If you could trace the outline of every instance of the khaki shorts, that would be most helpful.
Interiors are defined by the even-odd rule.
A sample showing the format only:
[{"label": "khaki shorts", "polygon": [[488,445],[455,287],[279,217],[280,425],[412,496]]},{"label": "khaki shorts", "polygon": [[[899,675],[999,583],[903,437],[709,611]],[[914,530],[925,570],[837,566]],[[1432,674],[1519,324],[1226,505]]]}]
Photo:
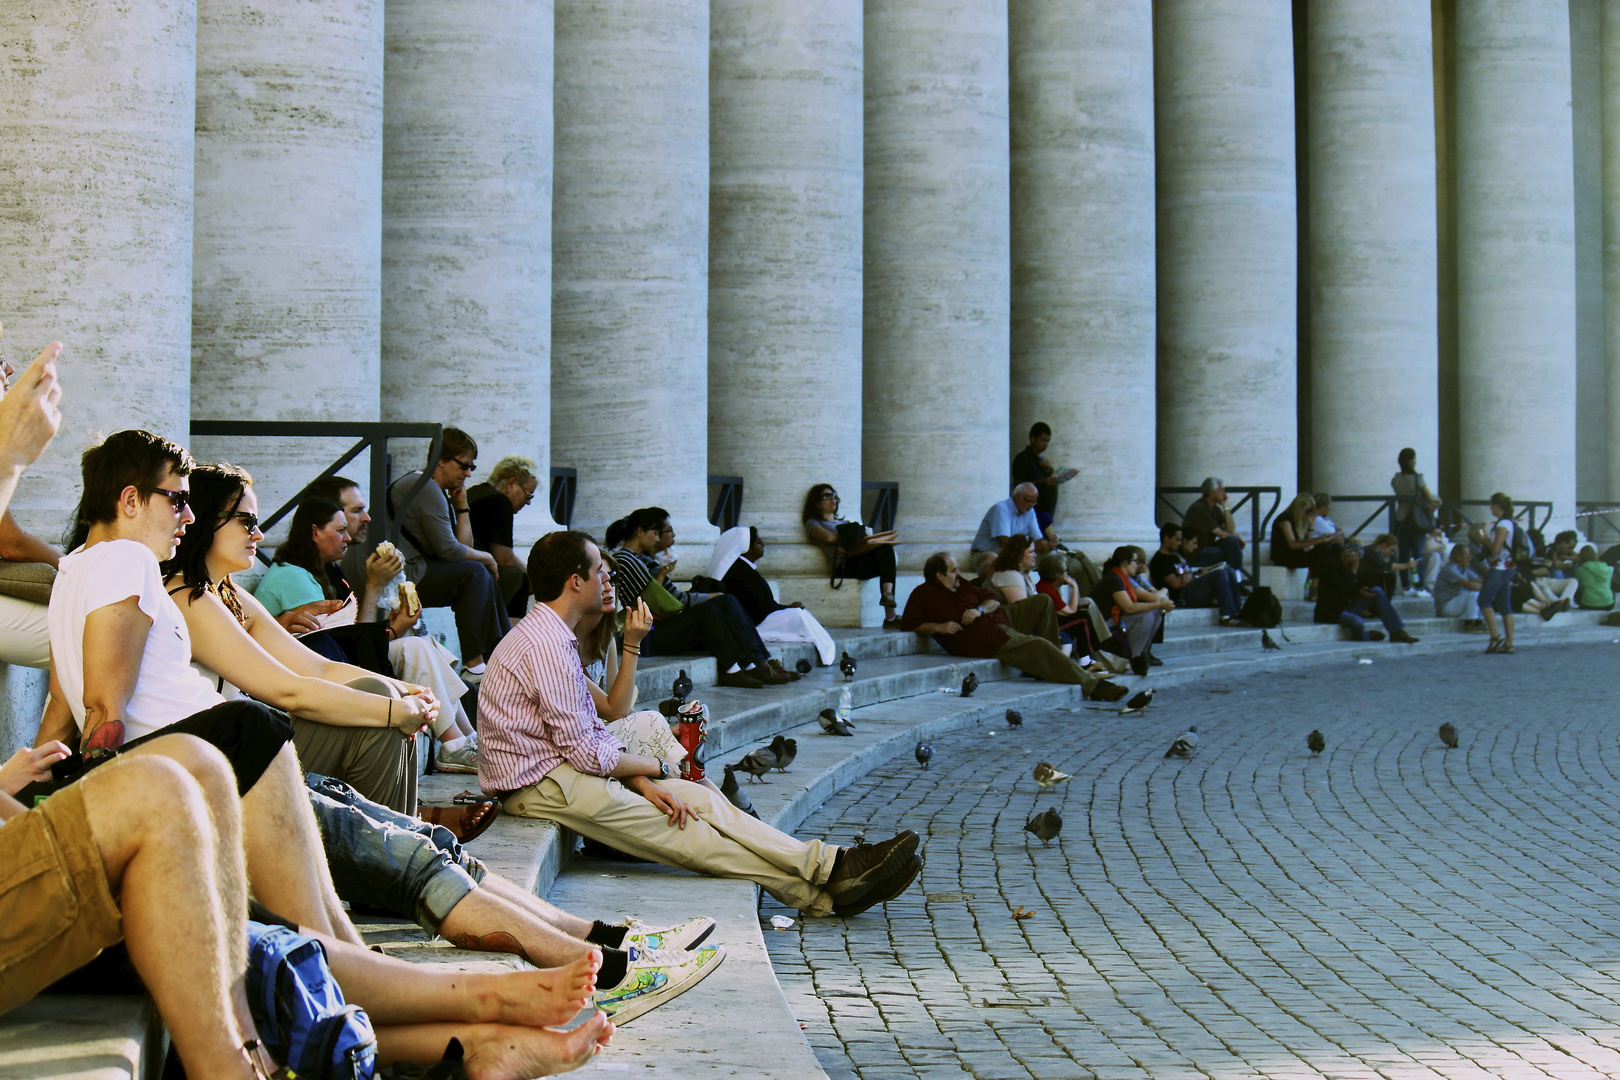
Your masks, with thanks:
[{"label": "khaki shorts", "polygon": [[81,785],[75,784],[57,792],[38,807],[13,818],[0,827],[0,1014],[26,1001],[54,981],[79,968],[122,938],[121,915],[109,890],[98,848],[90,834]]}]

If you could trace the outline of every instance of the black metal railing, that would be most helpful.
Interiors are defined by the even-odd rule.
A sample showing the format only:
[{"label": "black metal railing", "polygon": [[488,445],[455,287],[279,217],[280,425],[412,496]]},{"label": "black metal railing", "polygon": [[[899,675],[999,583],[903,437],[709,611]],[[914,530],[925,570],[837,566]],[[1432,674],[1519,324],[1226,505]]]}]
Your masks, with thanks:
[{"label": "black metal railing", "polygon": [[[1331,495],[1335,510],[1342,504],[1371,505],[1371,512],[1353,528],[1340,528],[1347,538],[1358,538],[1383,514],[1384,520],[1376,532],[1393,534],[1397,532],[1398,517],[1414,497],[1391,495]],[[1443,499],[1435,520],[1442,527],[1473,524],[1476,519],[1469,514],[1469,508],[1482,508],[1487,512],[1478,519],[1489,518],[1489,500],[1469,500]],[[1515,519],[1524,518],[1526,528],[1543,529],[1552,516],[1553,503],[1549,501],[1528,500],[1515,506]],[[1616,510],[1620,510],[1620,503],[1615,503]]]},{"label": "black metal railing", "polygon": [[[365,451],[371,450],[368,501],[373,524],[368,528],[367,555],[384,539],[399,544],[399,522],[389,510],[387,493],[391,477],[391,459],[387,445],[394,439],[426,439],[430,441],[423,474],[400,505],[408,505],[429,481],[439,459],[443,426],[437,423],[220,421],[192,420],[189,431],[193,437],[234,437],[279,440],[358,437],[359,441],[274,512],[260,519],[260,527],[267,532],[296,508],[310,486],[335,474]],[[270,558],[262,549],[257,557],[268,565]]]},{"label": "black metal railing", "polygon": [[551,518],[565,529],[571,528],[572,520],[577,493],[577,470],[573,468],[554,467],[550,467],[549,507]]},{"label": "black metal railing", "polygon": [[1582,525],[1588,538],[1601,548],[1620,542],[1620,502],[1604,500],[1577,500],[1576,522]]},{"label": "black metal railing", "polygon": [[894,530],[898,509],[898,481],[863,481],[861,485],[862,497],[862,519],[875,533]]},{"label": "black metal railing", "polygon": [[[1239,520],[1239,511],[1247,506],[1250,528],[1247,544],[1252,577],[1257,581],[1261,563],[1259,549],[1261,542],[1269,538],[1270,523],[1280,504],[1282,489],[1276,486],[1241,486],[1227,485],[1225,489],[1229,497],[1236,497],[1236,501],[1227,504],[1235,526]],[[1181,521],[1186,510],[1198,498],[1202,497],[1201,488],[1195,487],[1160,487],[1156,489],[1156,524],[1166,521],[1165,511],[1174,516],[1174,520]],[[1262,513],[1261,502],[1265,496],[1270,496],[1270,505]],[[1189,496],[1184,500],[1174,502],[1166,496]]]},{"label": "black metal railing", "polygon": [[743,476],[709,474],[708,479],[712,503],[709,521],[723,531],[737,527],[740,521],[743,497]]},{"label": "black metal railing", "polygon": [[[1470,525],[1491,520],[1489,499],[1443,499],[1439,519],[1443,527],[1454,525]],[[1515,503],[1514,519],[1523,519],[1526,529],[1535,529],[1540,534],[1551,519],[1554,506],[1553,501],[1525,500]],[[1468,513],[1469,509],[1483,510],[1476,518]]]}]

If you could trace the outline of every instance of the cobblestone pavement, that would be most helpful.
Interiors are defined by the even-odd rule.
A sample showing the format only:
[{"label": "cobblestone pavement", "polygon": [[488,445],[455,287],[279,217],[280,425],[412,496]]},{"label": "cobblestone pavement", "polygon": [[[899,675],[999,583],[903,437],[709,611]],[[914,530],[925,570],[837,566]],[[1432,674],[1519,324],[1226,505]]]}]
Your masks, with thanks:
[{"label": "cobblestone pavement", "polygon": [[[798,831],[805,836],[881,838],[904,826],[924,835],[927,863],[919,883],[898,900],[854,920],[816,919],[765,936],[789,1002],[832,1080],[900,1078],[1571,1077],[1620,1076],[1620,854],[1620,713],[1615,704],[1620,645],[1598,645],[1340,666],[1177,688],[1141,718],[1085,709],[1029,714],[1021,732],[988,726],[937,741],[931,770],[899,758],[837,795]],[[1065,830],[1048,850],[1021,827],[1034,811],[1059,805]],[[1163,750],[1190,723],[1197,723],[1203,742],[1191,761],[1164,760]],[[1041,795],[1029,773],[1043,757],[1075,778]],[[1462,747],[1445,752],[1434,732],[1448,718],[1460,728]],[[1326,733],[1327,752],[1312,759],[1304,739],[1314,726]],[[766,898],[761,917],[790,914]]]}]

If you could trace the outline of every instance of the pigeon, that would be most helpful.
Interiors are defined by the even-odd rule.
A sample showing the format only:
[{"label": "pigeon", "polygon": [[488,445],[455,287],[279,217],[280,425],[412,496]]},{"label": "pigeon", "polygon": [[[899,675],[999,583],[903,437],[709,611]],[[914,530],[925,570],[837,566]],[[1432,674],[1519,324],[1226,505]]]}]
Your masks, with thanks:
[{"label": "pigeon", "polygon": [[1325,748],[1325,736],[1318,730],[1314,730],[1307,736],[1307,746],[1313,755],[1319,755]]},{"label": "pigeon", "polygon": [[1005,714],[1006,721],[1010,728],[1020,728],[1023,724],[1023,718],[1021,713],[1015,709],[1008,709]]},{"label": "pigeon", "polygon": [[1167,759],[1173,756],[1184,758],[1189,758],[1199,742],[1196,725],[1194,725],[1181,735],[1176,738],[1164,755]]},{"label": "pigeon", "polygon": [[658,711],[666,718],[673,719],[677,717],[681,706],[685,704],[684,699],[677,697],[670,697],[661,701],[658,706]]},{"label": "pigeon", "polygon": [[931,760],[934,755],[933,747],[928,742],[919,742],[916,746],[914,751],[916,759],[923,768],[927,769]]},{"label": "pigeon", "polygon": [[833,709],[828,708],[822,710],[818,715],[818,721],[823,731],[827,734],[841,736],[853,736],[853,732],[844,721],[840,719]]},{"label": "pigeon", "polygon": [[775,738],[769,747],[776,760],[774,767],[781,772],[785,772],[796,756],[797,743],[795,739],[785,737],[779,734]]},{"label": "pigeon", "polygon": [[839,667],[846,681],[853,681],[857,667],[857,660],[846,651],[842,655],[839,662]]},{"label": "pigeon", "polygon": [[1126,701],[1120,712],[1123,716],[1142,712],[1152,703],[1155,691],[1152,687],[1139,692]]},{"label": "pigeon", "polygon": [[1268,631],[1263,629],[1262,632],[1262,644],[1263,650],[1270,651],[1280,651],[1281,647],[1271,638]]},{"label": "pigeon", "polygon": [[1042,841],[1044,847],[1050,847],[1049,841],[1057,837],[1061,830],[1063,822],[1057,808],[1053,807],[1035,816],[1026,823],[1024,830],[1034,835]]},{"label": "pigeon", "polygon": [[733,766],[727,764],[724,768],[724,776],[721,788],[722,794],[738,809],[753,816],[758,820],[759,816],[746,792],[741,789],[735,778]]},{"label": "pigeon", "polygon": [[747,755],[731,767],[748,773],[753,777],[755,782],[767,782],[762,778],[776,765],[776,758],[769,748],[762,747]]},{"label": "pigeon", "polygon": [[813,666],[808,659],[800,658],[795,665],[795,670],[801,675],[807,675],[813,670]]},{"label": "pigeon", "polygon": [[672,688],[672,696],[684,702],[693,689],[693,683],[684,669],[680,669],[677,677],[674,681]]},{"label": "pigeon", "polygon": [[979,680],[976,673],[970,672],[963,680],[961,688],[961,697],[965,698],[970,697],[979,686]]},{"label": "pigeon", "polygon": [[1036,765],[1033,771],[1033,777],[1043,791],[1051,789],[1059,783],[1071,778],[1071,774],[1064,773],[1057,770],[1048,762],[1042,761]]},{"label": "pigeon", "polygon": [[1444,722],[1439,729],[1438,736],[1447,749],[1456,748],[1459,744],[1457,731],[1454,725],[1449,722]]}]

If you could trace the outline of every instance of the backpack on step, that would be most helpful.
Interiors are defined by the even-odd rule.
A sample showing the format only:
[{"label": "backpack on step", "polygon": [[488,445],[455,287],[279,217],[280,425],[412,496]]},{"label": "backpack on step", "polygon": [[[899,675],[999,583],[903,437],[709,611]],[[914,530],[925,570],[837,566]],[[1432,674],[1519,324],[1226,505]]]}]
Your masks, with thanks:
[{"label": "backpack on step", "polygon": [[1278,626],[1282,617],[1282,604],[1268,586],[1257,586],[1253,590],[1238,613],[1238,618],[1251,626],[1268,629]]},{"label": "backpack on step", "polygon": [[248,922],[249,958],[247,970],[247,996],[259,1036],[273,1058],[296,1076],[313,1080],[372,1080],[375,1070],[376,1038],[368,1017],[357,1005],[346,1004],[327,963],[325,951],[320,942],[282,926]]}]

